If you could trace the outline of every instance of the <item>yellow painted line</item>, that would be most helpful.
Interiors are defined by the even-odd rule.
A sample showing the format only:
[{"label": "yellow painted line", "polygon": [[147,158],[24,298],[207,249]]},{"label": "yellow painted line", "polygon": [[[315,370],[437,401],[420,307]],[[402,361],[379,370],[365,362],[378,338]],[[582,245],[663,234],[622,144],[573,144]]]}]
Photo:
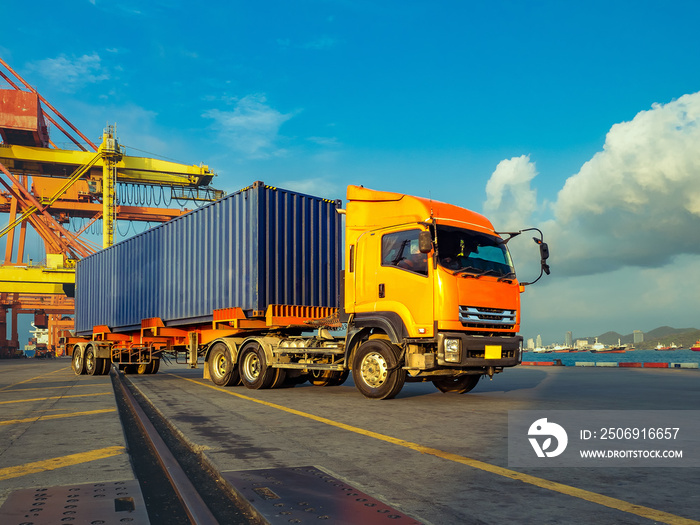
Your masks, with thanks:
[{"label": "yellow painted line", "polygon": [[103,413],[116,412],[115,407],[110,409],[104,409],[89,411],[69,413],[59,414],[44,415],[30,418],[0,421],[0,426],[23,423],[41,421],[58,419],[81,416],[99,414]]},{"label": "yellow painted line", "polygon": [[90,388],[99,387],[103,387],[105,383],[96,383],[92,384],[84,384],[62,385],[44,387],[26,388],[12,389],[2,391],[4,392],[26,392],[40,390],[53,390],[63,388],[71,388],[92,387]]},{"label": "yellow painted line", "polygon": [[55,396],[40,398],[24,399],[20,400],[8,401],[1,401],[0,405],[6,404],[19,403],[29,402],[50,400],[57,399],[65,399],[81,397],[87,397],[109,395],[114,392],[107,392],[105,393],[82,394],[74,395]]},{"label": "yellow painted line", "polygon": [[172,374],[168,374],[181,379],[225,393],[244,400],[250,401],[355,433],[400,446],[422,453],[448,460],[535,486],[570,496],[669,525],[700,525],[700,521],[693,520],[655,509],[630,503],[626,501],[526,474],[474,459],[418,444],[342,423],[287,407],[239,394],[217,386]]},{"label": "yellow painted line", "polygon": [[76,454],[10,467],[0,469],[0,481],[32,474],[80,464],[101,459],[112,457],[121,454],[125,452],[125,448],[121,446],[113,446],[86,452]]},{"label": "yellow painted line", "polygon": [[66,367],[44,374],[27,379],[4,387],[0,388],[0,392],[5,391],[15,386],[29,382],[55,373],[70,369],[70,367]]}]

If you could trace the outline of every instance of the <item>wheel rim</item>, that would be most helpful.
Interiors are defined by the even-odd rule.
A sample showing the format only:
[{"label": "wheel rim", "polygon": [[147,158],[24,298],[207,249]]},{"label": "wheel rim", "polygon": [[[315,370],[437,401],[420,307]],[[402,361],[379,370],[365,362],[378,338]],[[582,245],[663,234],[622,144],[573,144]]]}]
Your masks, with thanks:
[{"label": "wheel rim", "polygon": [[215,359],[214,366],[214,371],[219,377],[223,377],[227,371],[227,361],[226,357],[224,353],[220,353]]},{"label": "wheel rim", "polygon": [[380,354],[376,352],[372,352],[365,356],[362,361],[360,369],[362,378],[366,384],[373,388],[380,387],[386,381],[388,373],[388,367],[386,359]]},{"label": "wheel rim", "polygon": [[75,367],[76,370],[80,370],[82,367],[82,360],[79,348],[73,351],[76,352],[74,359]]},{"label": "wheel rim", "polygon": [[88,351],[86,354],[85,361],[85,365],[86,371],[90,372],[91,371],[95,369],[96,364],[94,355],[92,351]]},{"label": "wheel rim", "polygon": [[255,352],[249,352],[245,357],[243,371],[245,375],[247,380],[252,383],[256,381],[260,375],[261,367],[260,359]]}]

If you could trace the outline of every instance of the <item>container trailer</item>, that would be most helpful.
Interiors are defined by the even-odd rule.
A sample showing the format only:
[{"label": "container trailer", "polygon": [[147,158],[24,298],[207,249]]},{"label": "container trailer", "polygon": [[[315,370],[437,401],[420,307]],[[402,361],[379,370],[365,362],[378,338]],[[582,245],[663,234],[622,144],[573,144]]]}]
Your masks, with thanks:
[{"label": "container trailer", "polygon": [[113,364],[132,372],[157,373],[162,355],[186,352],[191,367],[203,356],[205,378],[220,386],[242,385],[252,389],[274,388],[308,382],[321,386],[340,385],[352,373],[354,384],[367,398],[386,399],[396,396],[406,381],[431,381],[442,392],[466,393],[485,375],[490,377],[521,362],[520,294],[528,283],[518,282],[507,246],[508,240],[525,231],[536,230],[541,259],[540,274],[549,273],[547,244],[536,227],[513,232],[496,232],[487,218],[470,210],[424,198],[351,186],[347,187],[347,204],[280,189],[257,182],[248,187],[79,261],[76,269],[75,332],[63,340],[76,374],[105,374]]}]

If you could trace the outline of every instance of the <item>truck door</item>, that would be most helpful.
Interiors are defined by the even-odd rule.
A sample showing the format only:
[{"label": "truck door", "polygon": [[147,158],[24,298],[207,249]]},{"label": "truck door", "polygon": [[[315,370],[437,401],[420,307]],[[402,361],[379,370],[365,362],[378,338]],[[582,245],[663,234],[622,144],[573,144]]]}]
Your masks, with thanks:
[{"label": "truck door", "polygon": [[379,236],[373,232],[367,232],[359,236],[355,249],[353,269],[354,273],[355,293],[355,299],[354,312],[360,313],[374,312],[376,308],[377,294],[377,288],[376,284],[377,274],[377,269],[379,265]]},{"label": "truck door", "polygon": [[419,234],[421,230],[417,228],[406,230],[377,233],[380,259],[377,268],[374,291],[376,299],[375,312],[385,311],[398,313],[404,321],[410,337],[423,337],[433,335],[433,321],[434,317],[433,306],[433,268],[429,256],[419,252]]}]

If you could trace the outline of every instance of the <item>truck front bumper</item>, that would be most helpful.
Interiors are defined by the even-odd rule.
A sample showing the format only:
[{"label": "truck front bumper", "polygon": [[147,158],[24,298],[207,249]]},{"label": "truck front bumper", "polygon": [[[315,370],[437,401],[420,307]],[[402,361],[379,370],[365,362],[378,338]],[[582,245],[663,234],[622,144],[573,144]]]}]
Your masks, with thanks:
[{"label": "truck front bumper", "polygon": [[518,365],[522,359],[522,344],[523,338],[519,336],[507,336],[501,337],[470,335],[458,332],[439,332],[438,337],[438,347],[437,364],[441,366],[462,368],[467,367],[509,367]]}]

